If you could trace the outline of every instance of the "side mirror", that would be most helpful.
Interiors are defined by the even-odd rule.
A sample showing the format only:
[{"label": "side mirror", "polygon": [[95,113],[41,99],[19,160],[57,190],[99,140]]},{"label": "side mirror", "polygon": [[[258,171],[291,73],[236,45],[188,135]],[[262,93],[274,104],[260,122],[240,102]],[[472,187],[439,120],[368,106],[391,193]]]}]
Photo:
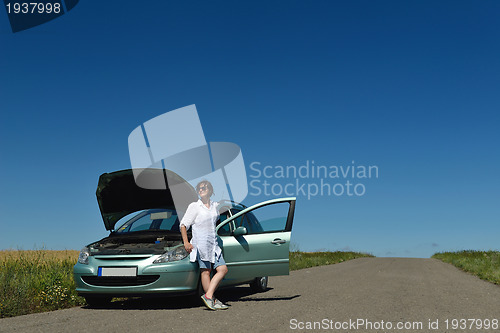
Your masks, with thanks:
[{"label": "side mirror", "polygon": [[241,226],[237,228],[236,228],[233,233],[233,236],[239,236],[246,235],[247,233],[247,229],[245,227]]}]

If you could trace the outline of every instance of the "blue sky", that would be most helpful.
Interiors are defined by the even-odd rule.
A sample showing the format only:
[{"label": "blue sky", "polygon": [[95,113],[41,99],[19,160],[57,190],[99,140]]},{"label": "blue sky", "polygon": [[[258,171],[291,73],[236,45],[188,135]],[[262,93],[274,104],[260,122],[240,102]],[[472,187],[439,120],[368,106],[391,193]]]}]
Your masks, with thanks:
[{"label": "blue sky", "polygon": [[[83,2],[66,14],[50,22],[19,33],[12,34],[5,11],[0,10],[0,143],[0,226],[0,249],[19,248],[77,249],[106,235],[94,195],[99,174],[130,167],[127,139],[132,130],[152,117],[195,103],[208,141],[229,141],[240,145],[249,175],[255,174],[248,168],[253,161],[263,166],[302,166],[308,161],[324,166],[377,165],[379,177],[354,181],[364,183],[367,192],[361,196],[298,196],[293,235],[294,245],[302,250],[357,250],[381,256],[427,257],[438,251],[469,249],[500,249],[499,167],[500,119],[500,2],[449,1],[375,2],[368,1],[182,2],[151,1],[147,5],[129,1]],[[248,196],[248,204],[272,197]],[[269,179],[282,184],[295,179]]]}]

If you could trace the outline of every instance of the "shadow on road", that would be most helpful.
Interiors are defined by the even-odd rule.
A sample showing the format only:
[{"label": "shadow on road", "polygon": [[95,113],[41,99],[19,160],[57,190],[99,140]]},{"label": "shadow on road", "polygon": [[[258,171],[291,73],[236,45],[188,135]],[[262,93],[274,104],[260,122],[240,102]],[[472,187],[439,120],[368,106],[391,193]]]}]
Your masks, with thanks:
[{"label": "shadow on road", "polygon": [[193,296],[166,297],[162,297],[148,297],[144,298],[140,297],[124,298],[115,298],[111,303],[97,307],[85,306],[81,308],[88,309],[111,310],[150,310],[171,309],[192,308],[201,306],[201,299],[199,303]]},{"label": "shadow on road", "polygon": [[265,301],[279,301],[290,300],[301,296],[299,295],[288,296],[264,297],[266,293],[272,290],[274,288],[268,288],[266,292],[257,293],[253,291],[247,287],[235,287],[233,288],[223,289],[217,292],[216,295],[221,301],[226,302],[254,302]]},{"label": "shadow on road", "polygon": [[[138,297],[128,298],[115,298],[111,303],[98,307],[83,306],[82,308],[87,309],[112,310],[154,310],[177,309],[202,307],[204,306],[200,298],[196,296],[189,296],[167,297],[158,296],[145,298]],[[268,291],[273,290],[270,288],[265,292],[258,293],[253,291],[248,287],[233,287],[216,291],[216,297],[225,303],[242,302],[278,301],[285,301],[300,297],[300,295],[273,297],[264,297]]]}]

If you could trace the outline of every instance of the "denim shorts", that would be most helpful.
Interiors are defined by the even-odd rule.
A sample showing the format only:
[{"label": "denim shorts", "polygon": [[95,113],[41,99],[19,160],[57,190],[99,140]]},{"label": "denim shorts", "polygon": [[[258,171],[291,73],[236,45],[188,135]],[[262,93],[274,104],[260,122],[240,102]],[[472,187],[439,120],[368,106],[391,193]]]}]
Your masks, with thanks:
[{"label": "denim shorts", "polygon": [[213,269],[215,269],[219,266],[226,265],[222,253],[220,254],[218,258],[217,257],[214,264],[213,264],[209,261],[204,261],[200,259],[199,253],[197,253],[197,260],[199,264],[200,269],[212,269],[212,265],[213,265]]}]

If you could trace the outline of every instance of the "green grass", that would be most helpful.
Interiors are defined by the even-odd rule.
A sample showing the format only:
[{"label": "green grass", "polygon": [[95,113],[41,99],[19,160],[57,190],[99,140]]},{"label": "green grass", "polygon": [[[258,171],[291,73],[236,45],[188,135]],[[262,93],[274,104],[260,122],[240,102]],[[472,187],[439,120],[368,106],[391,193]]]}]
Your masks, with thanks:
[{"label": "green grass", "polygon": [[72,268],[78,258],[78,251],[58,251],[37,250],[33,251],[0,251],[0,318],[16,316],[25,314],[55,310],[85,304],[84,299],[77,296],[72,275]]},{"label": "green grass", "polygon": [[453,265],[482,279],[496,284],[500,284],[500,251],[483,251],[465,250],[467,251],[451,252],[443,252],[434,254],[432,257]]},{"label": "green grass", "polygon": [[306,252],[294,251],[289,253],[290,263],[290,270],[295,270],[317,266],[325,265],[334,264],[342,262],[353,259],[364,257],[373,257],[373,255],[364,253],[352,252],[343,252],[339,251],[333,252]]},{"label": "green grass", "polygon": [[[72,307],[86,304],[82,297],[77,296],[75,285],[72,275],[72,269],[78,258],[78,251],[61,251],[36,250],[32,251],[0,251],[0,318],[9,317],[32,313],[43,312]],[[333,264],[361,257],[370,257],[372,255],[352,252],[306,252],[292,251],[290,255],[290,270],[294,270],[316,266]]]}]

